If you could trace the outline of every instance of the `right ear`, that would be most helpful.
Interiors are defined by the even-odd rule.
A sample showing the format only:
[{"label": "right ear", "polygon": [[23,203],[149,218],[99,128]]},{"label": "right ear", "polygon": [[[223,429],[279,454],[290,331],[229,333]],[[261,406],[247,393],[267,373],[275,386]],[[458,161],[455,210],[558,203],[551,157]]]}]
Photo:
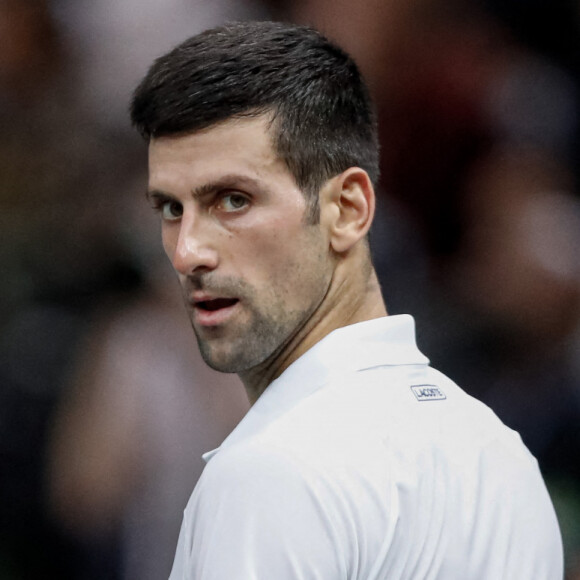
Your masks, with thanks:
[{"label": "right ear", "polygon": [[361,240],[365,238],[370,228],[375,213],[375,195],[373,186],[367,172],[358,167],[352,167],[327,181],[321,189],[320,195],[321,213],[329,233],[330,245],[336,253],[343,253],[349,250]]}]

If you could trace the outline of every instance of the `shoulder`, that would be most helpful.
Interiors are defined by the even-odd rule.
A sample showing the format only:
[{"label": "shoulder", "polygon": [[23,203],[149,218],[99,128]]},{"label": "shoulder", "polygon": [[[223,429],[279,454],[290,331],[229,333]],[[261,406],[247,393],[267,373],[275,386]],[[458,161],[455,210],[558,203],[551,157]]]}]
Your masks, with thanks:
[{"label": "shoulder", "polygon": [[220,450],[206,465],[201,486],[218,490],[221,482],[235,483],[242,490],[247,486],[255,488],[266,487],[279,480],[287,485],[293,485],[298,480],[309,477],[311,473],[307,466],[295,455],[289,452],[287,448],[278,441],[271,441],[258,435]]},{"label": "shoulder", "polygon": [[186,553],[195,555],[188,566],[196,572],[192,577],[206,579],[205,572],[211,570],[211,578],[227,579],[235,577],[259,578],[274,577],[282,580],[286,578],[308,577],[316,570],[323,577],[340,579],[346,578],[350,551],[349,543],[337,522],[336,510],[331,507],[315,471],[276,445],[251,440],[242,442],[220,452],[210,460],[186,508],[184,524],[187,528],[185,546]]},{"label": "shoulder", "polygon": [[[234,513],[252,513],[254,518],[258,513],[277,513],[282,516],[287,507],[294,513],[311,510],[323,515],[331,512],[333,507],[326,492],[328,486],[333,484],[334,476],[329,470],[327,461],[322,460],[325,454],[320,448],[317,453],[312,447],[321,447],[314,442],[308,449],[303,445],[287,438],[260,434],[218,452],[208,463],[193,495],[202,498],[206,510],[211,506],[217,508],[224,503],[235,504]],[[281,501],[282,497],[290,502]],[[299,433],[294,439],[300,439]]]}]

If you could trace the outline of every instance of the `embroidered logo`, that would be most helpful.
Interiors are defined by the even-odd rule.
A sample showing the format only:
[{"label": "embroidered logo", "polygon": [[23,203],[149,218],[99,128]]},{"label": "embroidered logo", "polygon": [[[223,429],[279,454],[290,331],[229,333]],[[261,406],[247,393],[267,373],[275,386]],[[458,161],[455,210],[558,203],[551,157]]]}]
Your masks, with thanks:
[{"label": "embroidered logo", "polygon": [[446,399],[446,396],[442,390],[438,387],[434,385],[412,385],[411,389],[418,401],[429,401],[442,400]]}]

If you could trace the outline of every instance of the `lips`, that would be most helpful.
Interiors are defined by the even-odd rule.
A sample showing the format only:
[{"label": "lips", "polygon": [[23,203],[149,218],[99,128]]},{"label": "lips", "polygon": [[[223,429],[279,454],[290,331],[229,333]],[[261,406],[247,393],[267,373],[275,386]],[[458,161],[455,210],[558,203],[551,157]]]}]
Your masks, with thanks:
[{"label": "lips", "polygon": [[203,297],[203,299],[199,298],[194,300],[193,304],[196,322],[201,326],[207,327],[216,326],[225,323],[235,310],[240,300],[236,298],[207,298]]},{"label": "lips", "polygon": [[194,307],[207,311],[215,311],[220,309],[229,307],[233,305],[238,302],[238,299],[232,298],[218,298],[214,299],[206,300],[196,302]]}]

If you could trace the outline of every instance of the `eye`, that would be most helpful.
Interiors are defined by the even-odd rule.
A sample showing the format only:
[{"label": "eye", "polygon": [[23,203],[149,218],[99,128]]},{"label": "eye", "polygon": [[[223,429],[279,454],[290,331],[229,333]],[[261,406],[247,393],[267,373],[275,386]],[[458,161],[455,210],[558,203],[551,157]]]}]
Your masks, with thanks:
[{"label": "eye", "polygon": [[245,208],[248,205],[249,201],[247,197],[241,194],[237,193],[229,193],[222,196],[219,200],[217,205],[218,209],[219,209],[225,212],[235,212]]},{"label": "eye", "polygon": [[173,221],[177,220],[182,216],[183,212],[183,207],[181,203],[171,200],[167,200],[160,203],[159,209],[161,213],[162,219],[169,221]]}]

